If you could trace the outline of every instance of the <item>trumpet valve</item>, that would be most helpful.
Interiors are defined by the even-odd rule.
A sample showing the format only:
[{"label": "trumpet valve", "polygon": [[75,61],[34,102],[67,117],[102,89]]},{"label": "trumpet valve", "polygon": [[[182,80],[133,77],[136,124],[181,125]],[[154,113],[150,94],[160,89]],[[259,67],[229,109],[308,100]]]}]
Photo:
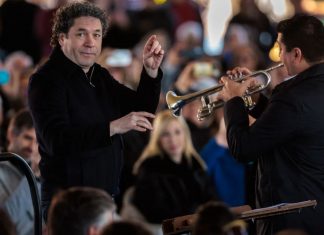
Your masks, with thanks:
[{"label": "trumpet valve", "polygon": [[203,106],[198,110],[197,117],[199,121],[201,121],[209,116],[210,116],[211,112],[212,114],[213,109],[211,105],[209,104],[205,106]]},{"label": "trumpet valve", "polygon": [[201,99],[202,107],[198,110],[197,117],[199,121],[200,121],[207,117],[211,114],[212,110],[212,108],[210,104],[210,100],[208,96],[202,96]]}]

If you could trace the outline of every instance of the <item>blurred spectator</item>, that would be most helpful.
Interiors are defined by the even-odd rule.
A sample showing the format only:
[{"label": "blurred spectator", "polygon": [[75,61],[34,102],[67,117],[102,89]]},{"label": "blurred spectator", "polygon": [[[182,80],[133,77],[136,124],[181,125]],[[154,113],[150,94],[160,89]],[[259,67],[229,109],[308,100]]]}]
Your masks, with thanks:
[{"label": "blurred spectator", "polygon": [[238,13],[232,17],[233,18],[229,21],[229,25],[233,24],[237,24],[243,26],[248,31],[251,38],[252,42],[259,46],[262,51],[267,53],[275,41],[276,39],[276,34],[275,29],[268,18],[266,14],[261,11],[258,7],[255,0],[240,0],[240,8]]},{"label": "blurred spectator", "polygon": [[233,234],[238,235],[246,235],[246,226],[244,222],[236,219],[234,215],[225,204],[219,202],[215,202],[211,201],[199,207],[197,211],[197,218],[194,224],[193,231],[192,235],[229,235]]},{"label": "blurred spectator", "polygon": [[[5,138],[6,139],[5,129],[3,124],[4,122],[4,108],[2,95],[0,92],[0,152],[3,152],[4,148],[4,143],[6,142]],[[1,88],[0,90],[1,92]]]},{"label": "blurred spectator", "polygon": [[208,174],[212,177],[215,188],[218,194],[220,199],[230,206],[239,206],[245,204],[245,170],[244,165],[236,161],[229,152],[226,137],[226,130],[223,116],[219,122],[218,130],[215,134],[204,147],[200,153],[207,166]]},{"label": "blurred spectator", "polygon": [[[103,47],[120,48],[132,48],[138,41],[141,36],[139,32],[136,29],[130,17],[129,11],[132,7],[130,1],[126,0],[88,0],[95,4],[99,7],[104,10],[108,13],[109,21],[109,31],[103,39]],[[144,4],[142,0],[136,0],[140,5]]]},{"label": "blurred spectator", "polygon": [[54,14],[59,7],[68,1],[69,0],[55,0],[55,6],[53,6],[53,8],[48,9],[38,8],[38,9],[35,15],[35,33],[39,41],[40,45],[40,56],[41,60],[47,59],[52,50],[51,46],[50,45],[50,41],[52,29],[52,24],[54,16]]},{"label": "blurred spectator", "polygon": [[27,163],[31,165],[34,160],[34,156],[38,154],[38,145],[37,145],[35,129],[31,115],[27,109],[24,109],[17,112],[10,122],[7,132],[7,140],[8,142],[7,151],[15,153],[25,159]]},{"label": "blurred spectator", "polygon": [[1,88],[6,96],[9,102],[11,110],[16,111],[22,108],[26,107],[27,99],[26,94],[27,96],[27,86],[29,77],[33,71],[33,62],[31,57],[25,53],[21,51],[17,51],[8,55],[4,63],[4,67],[9,73],[10,78],[8,83],[2,85]]},{"label": "blurred spectator", "polygon": [[245,67],[251,70],[251,71],[255,71],[263,69],[265,69],[265,64],[264,57],[259,49],[255,44],[251,43],[243,45],[239,45],[233,49],[233,60],[231,65],[230,66],[231,69],[238,66],[241,67]]},{"label": "blurred spectator", "polygon": [[192,213],[201,204],[211,199],[215,199],[215,193],[207,177],[205,170],[205,164],[193,147],[188,126],[182,117],[175,118],[168,109],[157,114],[153,124],[153,130],[149,142],[141,156],[134,166],[134,171],[137,177],[132,201],[149,223],[160,223],[165,219],[187,214]]},{"label": "blurred spectator", "polygon": [[40,45],[35,33],[34,25],[36,12],[37,12],[38,8],[36,5],[24,0],[7,0],[0,6],[0,21],[1,25],[0,30],[0,48],[4,50],[7,55],[13,52],[18,51],[24,51],[28,55],[29,55],[33,58],[33,62],[37,64],[40,59]]},{"label": "blurred spectator", "polygon": [[224,38],[224,43],[222,55],[224,64],[225,70],[230,69],[233,63],[233,52],[237,47],[246,45],[254,42],[252,40],[249,32],[246,27],[243,26],[235,23],[231,23],[233,24],[228,25]]},{"label": "blurred spectator", "polygon": [[[209,58],[198,60],[193,61],[187,64],[180,74],[174,86],[174,90],[176,94],[181,95],[187,95],[192,93],[210,88],[217,85],[217,82],[215,78],[215,75],[221,74],[221,68],[217,61],[213,60]],[[208,141],[212,135],[210,130],[210,126],[212,122],[212,116],[207,117],[200,121],[197,116],[198,112],[202,107],[202,103],[200,99],[196,99],[192,101],[187,103],[182,109],[182,115],[185,119],[189,127],[193,143],[196,150],[200,151],[202,148]],[[213,100],[213,94],[209,97]]]},{"label": "blurred spectator", "polygon": [[179,25],[180,25],[186,22],[191,21],[201,22],[201,20],[199,8],[198,4],[194,1],[190,0],[170,0],[169,3],[169,7],[172,15],[173,25],[174,29],[177,29]]},{"label": "blurred spectator", "polygon": [[149,32],[153,31],[157,29],[162,29],[168,32],[169,36],[173,36],[172,31],[172,23],[170,15],[168,9],[164,5],[160,5],[156,4],[152,1],[137,1],[138,6],[136,8],[134,4],[132,4],[136,1],[125,0],[123,4],[119,5],[117,4],[113,5],[113,7],[109,9],[110,15],[110,26],[109,30],[103,40],[103,47],[124,48],[132,48]]},{"label": "blurred spectator", "polygon": [[232,17],[228,24],[224,39],[224,44],[222,56],[223,56],[225,70],[232,69],[233,67],[233,57],[234,49],[238,51],[240,55],[244,53],[237,47],[245,46],[256,45],[251,48],[256,51],[255,52],[258,58],[261,62],[258,61],[258,66],[269,63],[267,54],[270,49],[275,41],[276,37],[276,33],[273,26],[267,16],[258,7],[255,0],[240,0],[240,8],[238,13]]},{"label": "blurred spectator", "polygon": [[164,72],[164,78],[162,81],[162,93],[164,94],[171,89],[174,83],[177,79],[182,70],[184,69],[188,62],[193,60],[200,59],[204,54],[202,49],[203,33],[202,24],[194,21],[190,21],[182,24],[178,27],[175,33],[176,37],[174,42],[167,54],[167,56],[163,64]]},{"label": "blurred spectator", "polygon": [[134,90],[136,90],[138,86],[140,80],[140,76],[142,68],[141,60],[134,56],[132,51],[128,49],[124,49],[104,48],[100,56],[97,60],[97,63],[106,68],[118,82]]},{"label": "blurred spectator", "polygon": [[6,141],[6,131],[8,127],[9,121],[15,113],[21,109],[26,107],[27,99],[26,97],[27,85],[29,78],[29,76],[33,69],[33,62],[31,57],[25,53],[21,51],[16,51],[7,56],[2,66],[0,71],[1,75],[0,81],[1,111],[1,122],[0,137],[1,147],[3,151]]},{"label": "blurred spectator", "polygon": [[99,235],[103,228],[114,220],[116,206],[111,196],[102,190],[88,187],[74,187],[58,192],[54,197],[51,203],[48,216],[48,235],[82,235],[86,234],[93,235]]},{"label": "blurred spectator", "polygon": [[10,218],[5,211],[1,208],[0,209],[0,234],[3,235],[16,235],[16,231],[15,227]]},{"label": "blurred spectator", "polygon": [[[32,235],[34,232],[34,211],[28,183],[26,177],[15,167],[10,163],[0,163],[0,184],[3,190],[0,191],[0,203],[11,218],[17,229],[17,235]],[[36,160],[35,157],[38,153],[37,149],[36,136],[35,131],[30,113],[26,110],[22,110],[16,114],[10,122],[7,134],[8,142],[8,146],[7,151],[15,153],[25,159],[30,165]]]},{"label": "blurred spectator", "polygon": [[104,228],[101,234],[102,235],[152,235],[149,230],[148,230],[143,226],[141,224],[125,221],[119,221],[110,224]]}]

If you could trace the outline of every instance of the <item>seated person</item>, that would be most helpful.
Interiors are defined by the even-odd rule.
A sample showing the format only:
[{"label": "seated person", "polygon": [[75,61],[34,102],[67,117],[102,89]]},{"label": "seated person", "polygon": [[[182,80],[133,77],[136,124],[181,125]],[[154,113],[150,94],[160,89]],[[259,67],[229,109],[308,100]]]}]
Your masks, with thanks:
[{"label": "seated person", "polygon": [[229,234],[243,235],[247,234],[245,226],[246,226],[244,221],[235,219],[235,216],[225,204],[220,202],[215,202],[211,201],[199,207],[197,211],[197,217],[193,227],[192,235],[202,235],[200,234],[209,235],[209,234],[216,235],[231,235]]},{"label": "seated person", "polygon": [[132,202],[150,223],[160,223],[166,219],[188,214],[193,213],[199,205],[208,201],[216,198],[216,194],[206,173],[206,166],[194,148],[190,136],[190,132],[185,120],[181,117],[174,117],[168,109],[157,114],[153,124],[153,130],[151,134],[149,142],[141,156],[134,166],[134,172],[137,178],[133,195]]},{"label": "seated person", "polygon": [[49,209],[48,226],[48,235],[99,235],[103,227],[107,225],[113,221],[116,208],[116,206],[111,196],[101,189],[86,187],[73,187],[58,193],[54,196]]},{"label": "seated person", "polygon": [[[26,178],[15,166],[8,162],[0,162],[0,183],[1,187],[0,194],[0,205],[10,217],[12,221],[16,226],[18,235],[34,235],[34,211],[28,183]],[[36,136],[32,118],[28,110],[24,109],[15,114],[10,121],[7,133],[7,143],[8,141],[7,151],[17,154],[25,160],[31,167],[36,164],[35,158],[38,154]]]}]

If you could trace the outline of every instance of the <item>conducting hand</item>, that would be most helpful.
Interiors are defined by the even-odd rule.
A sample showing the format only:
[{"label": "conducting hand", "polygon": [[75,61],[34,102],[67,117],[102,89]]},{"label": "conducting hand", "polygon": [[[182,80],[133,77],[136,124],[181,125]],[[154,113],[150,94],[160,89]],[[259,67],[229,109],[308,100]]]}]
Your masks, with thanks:
[{"label": "conducting hand", "polygon": [[143,53],[143,64],[146,71],[150,76],[154,78],[157,77],[159,67],[161,64],[162,60],[164,56],[164,51],[161,46],[158,40],[156,35],[152,35],[148,40],[145,45]]},{"label": "conducting hand", "polygon": [[147,130],[152,130],[152,125],[149,119],[153,119],[156,115],[146,112],[132,112],[127,115],[119,119],[110,122],[110,136],[114,135],[115,134],[122,134],[127,132],[131,130],[136,130],[141,132],[145,132]]}]

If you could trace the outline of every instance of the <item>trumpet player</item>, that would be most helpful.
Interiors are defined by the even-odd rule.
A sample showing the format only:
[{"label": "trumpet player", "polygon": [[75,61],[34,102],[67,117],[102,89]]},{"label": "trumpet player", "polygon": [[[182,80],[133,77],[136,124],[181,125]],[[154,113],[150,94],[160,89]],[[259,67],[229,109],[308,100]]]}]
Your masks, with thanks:
[{"label": "trumpet player", "polygon": [[[261,94],[256,97],[246,96],[246,90],[255,82],[251,78],[242,83],[238,83],[225,76],[221,78],[224,86],[217,97],[225,102],[224,111],[228,142],[230,151],[239,161],[246,162],[253,160],[257,161],[256,200],[256,206],[260,208],[286,202],[291,203],[309,200],[316,200],[318,205],[314,208],[305,208],[299,213],[289,213],[264,219],[257,221],[257,235],[273,234],[286,228],[302,229],[310,235],[324,234],[324,124],[323,120],[324,112],[324,30],[322,22],[315,17],[306,15],[297,15],[289,19],[281,21],[277,26],[278,35],[277,39],[280,49],[280,58],[292,78],[276,86],[269,99]],[[227,74],[235,77],[239,74],[250,74],[249,70],[245,68],[235,68]],[[257,119],[253,124],[249,125],[249,114]]]}]

